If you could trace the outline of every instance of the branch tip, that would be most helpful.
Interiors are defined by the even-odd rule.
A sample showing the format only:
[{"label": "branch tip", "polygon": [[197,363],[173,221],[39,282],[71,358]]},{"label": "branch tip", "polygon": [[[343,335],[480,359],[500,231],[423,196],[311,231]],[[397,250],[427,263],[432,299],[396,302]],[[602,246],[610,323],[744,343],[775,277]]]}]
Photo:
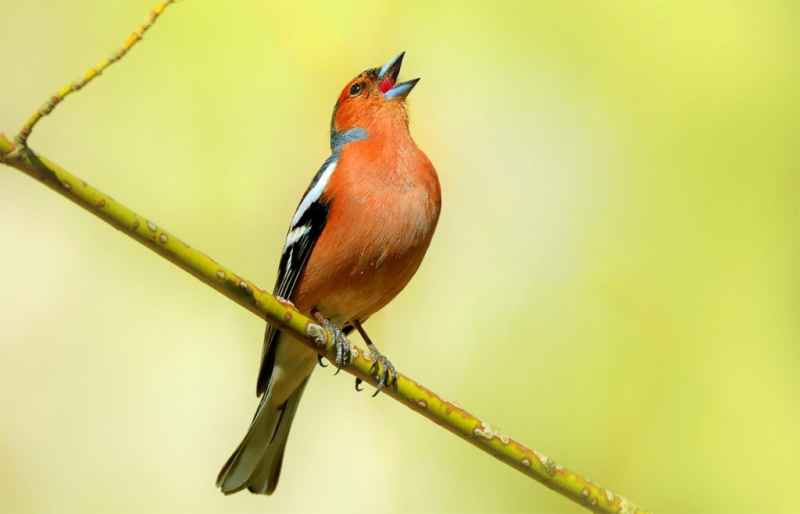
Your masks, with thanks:
[{"label": "branch tip", "polygon": [[107,67],[121,59],[135,44],[142,39],[145,32],[151,27],[158,17],[169,5],[177,0],[165,0],[154,7],[141,25],[136,28],[133,32],[119,48],[107,58],[88,70],[84,77],[78,79],[60,90],[52,97],[27,121],[16,137],[17,142],[23,146],[27,146],[27,140],[38,122],[45,116],[49,115],[56,106],[70,94],[83,88],[96,77],[100,75]]}]

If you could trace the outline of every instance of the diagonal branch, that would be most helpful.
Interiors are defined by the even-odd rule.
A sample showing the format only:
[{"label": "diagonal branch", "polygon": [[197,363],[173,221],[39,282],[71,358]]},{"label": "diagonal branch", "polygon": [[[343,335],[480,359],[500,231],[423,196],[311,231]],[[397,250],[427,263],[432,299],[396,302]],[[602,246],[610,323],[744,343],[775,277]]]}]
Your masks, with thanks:
[{"label": "diagonal branch", "polygon": [[[17,146],[0,133],[0,162],[24,172],[136,240],[229,298],[297,339],[303,344],[335,362],[335,348],[329,332],[293,308],[291,304],[274,297],[261,288],[183,242],[154,223],[139,215],[42,156],[25,147]],[[557,464],[551,459],[511,438],[497,429],[407,377],[399,373],[397,381],[383,389],[384,393],[528,476],[594,512],[612,513],[635,513],[644,511],[624,498]],[[353,347],[353,361],[342,369],[375,386],[377,381],[370,373],[373,358]]]},{"label": "diagonal branch", "polygon": [[[122,57],[141,37],[165,7],[175,0],[168,0],[158,4],[145,21],[128,39],[116,53],[88,72],[84,78],[61,90],[27,122],[13,142],[0,132],[0,162],[24,172],[136,240],[224,295],[295,338],[301,343],[335,362],[335,346],[330,333],[294,308],[289,302],[279,299],[188,245],[150,221],[134,212],[29,148],[26,142],[35,124],[69,94],[80,89],[105,68]],[[644,513],[644,510],[620,496],[557,464],[551,459],[511,438],[498,429],[398,372],[397,381],[383,389],[384,393],[519,471],[593,512],[610,513]],[[351,345],[353,359],[343,370],[374,386],[377,381],[370,373],[372,358]]]}]

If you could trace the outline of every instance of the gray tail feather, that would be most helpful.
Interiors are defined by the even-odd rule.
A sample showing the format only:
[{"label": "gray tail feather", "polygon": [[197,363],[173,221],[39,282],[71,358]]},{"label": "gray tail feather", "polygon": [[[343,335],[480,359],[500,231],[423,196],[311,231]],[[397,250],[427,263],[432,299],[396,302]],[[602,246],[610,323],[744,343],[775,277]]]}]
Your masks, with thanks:
[{"label": "gray tail feather", "polygon": [[226,494],[231,494],[246,488],[253,493],[269,495],[273,493],[277,485],[282,465],[283,457],[290,428],[303,392],[308,381],[308,378],[293,392],[282,406],[275,408],[268,400],[271,391],[267,390],[264,394],[248,431],[243,440],[222,468],[215,484]]}]

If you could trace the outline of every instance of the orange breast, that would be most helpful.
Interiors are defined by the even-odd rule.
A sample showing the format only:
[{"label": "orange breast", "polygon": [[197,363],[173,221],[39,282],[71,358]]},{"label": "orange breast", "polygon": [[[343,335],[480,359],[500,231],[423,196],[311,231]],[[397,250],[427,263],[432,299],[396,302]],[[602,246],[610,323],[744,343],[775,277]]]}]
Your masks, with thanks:
[{"label": "orange breast", "polygon": [[324,316],[340,324],[352,319],[363,320],[383,307],[405,287],[418,268],[429,245],[438,220],[441,202],[439,182],[432,164],[409,138],[398,142],[373,138],[349,144],[343,149],[338,164],[326,188],[325,197],[332,202],[328,221],[313,250],[292,295],[295,305],[302,311],[319,310]]}]

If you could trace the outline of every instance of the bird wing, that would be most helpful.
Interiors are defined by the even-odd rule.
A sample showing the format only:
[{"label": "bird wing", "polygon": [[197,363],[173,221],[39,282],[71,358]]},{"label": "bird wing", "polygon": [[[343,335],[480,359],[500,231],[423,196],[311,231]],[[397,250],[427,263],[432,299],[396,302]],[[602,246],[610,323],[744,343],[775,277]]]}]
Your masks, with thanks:
[{"label": "bird wing", "polygon": [[[273,294],[286,299],[290,299],[298,279],[305,267],[312,250],[327,222],[331,200],[323,197],[323,192],[337,164],[337,155],[332,155],[325,162],[315,176],[305,193],[293,217],[286,239],[279,265],[279,270]],[[257,395],[260,396],[267,388],[274,364],[276,341],[278,330],[269,323],[266,330],[262,354],[262,362],[257,383]]]}]

